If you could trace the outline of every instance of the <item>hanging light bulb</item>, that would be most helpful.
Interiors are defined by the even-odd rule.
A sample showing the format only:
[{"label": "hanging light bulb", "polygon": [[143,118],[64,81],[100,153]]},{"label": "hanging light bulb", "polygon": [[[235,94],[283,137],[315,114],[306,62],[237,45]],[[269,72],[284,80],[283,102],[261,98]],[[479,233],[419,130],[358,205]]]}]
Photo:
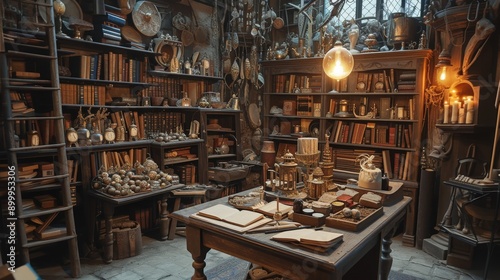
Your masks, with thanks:
[{"label": "hanging light bulb", "polygon": [[332,49],[329,50],[325,55],[323,59],[323,70],[325,71],[326,75],[338,81],[348,76],[352,71],[354,65],[354,61],[353,56],[346,48],[342,47],[342,43],[339,41],[337,41]]},{"label": "hanging light bulb", "polygon": [[436,64],[437,72],[437,78],[439,83],[443,83],[446,81],[447,77],[447,68],[451,66],[451,56],[447,49],[443,49],[438,58],[438,63]]}]

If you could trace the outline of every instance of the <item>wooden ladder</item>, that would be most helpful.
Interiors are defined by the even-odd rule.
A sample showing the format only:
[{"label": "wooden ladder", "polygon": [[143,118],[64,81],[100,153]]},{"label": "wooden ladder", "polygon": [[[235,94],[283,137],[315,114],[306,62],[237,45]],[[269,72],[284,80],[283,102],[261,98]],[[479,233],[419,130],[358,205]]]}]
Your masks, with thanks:
[{"label": "wooden ladder", "polygon": [[[21,0],[9,2],[18,5],[17,9],[28,8],[35,11],[34,17],[38,19],[38,13],[44,12],[46,22],[41,22],[37,20],[29,25],[33,30],[4,27],[5,1],[0,1],[1,14],[0,19],[0,41],[1,115],[3,126],[4,146],[0,160],[10,168],[16,169],[9,173],[8,181],[13,183],[13,192],[6,194],[10,197],[15,197],[15,211],[7,211],[6,221],[16,223],[17,236],[16,251],[24,262],[30,262],[30,249],[42,246],[51,246],[57,243],[66,242],[71,269],[71,277],[79,277],[81,272],[70,187],[66,150],[57,58],[56,31],[54,16],[53,1],[35,1]],[[35,229],[42,233],[50,223],[48,220],[57,216],[64,219],[65,232],[53,237],[29,239],[25,227],[27,222],[34,218],[38,218],[46,222]],[[57,193],[60,201],[55,207],[23,209],[23,195]],[[19,163],[36,164],[41,160],[51,159],[54,166],[54,172],[43,177],[37,176],[33,177],[21,175],[19,168]],[[26,141],[32,146],[20,145],[19,139],[22,135],[16,135],[16,127],[20,124],[43,124],[42,128],[49,128],[38,132],[50,133],[49,137],[43,137],[51,141],[45,141],[38,135],[39,145],[35,135],[29,135],[32,141]],[[27,67],[34,63],[38,66],[42,64],[43,68],[38,68],[36,72],[41,72],[40,78],[14,78],[11,72],[13,60],[23,60]],[[20,96],[32,100],[30,105],[34,107],[32,111],[28,113],[12,112],[12,96]],[[35,38],[44,43],[33,47],[19,39]],[[38,106],[41,102],[45,106]],[[23,38],[22,34],[28,36]],[[31,131],[27,133],[36,134]]]}]

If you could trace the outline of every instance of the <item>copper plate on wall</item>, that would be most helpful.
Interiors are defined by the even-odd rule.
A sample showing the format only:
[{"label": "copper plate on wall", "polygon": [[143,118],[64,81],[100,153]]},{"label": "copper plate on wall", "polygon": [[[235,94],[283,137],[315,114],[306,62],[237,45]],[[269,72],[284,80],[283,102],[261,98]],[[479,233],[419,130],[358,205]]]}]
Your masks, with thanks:
[{"label": "copper plate on wall", "polygon": [[138,43],[142,43],[142,37],[140,33],[133,27],[128,25],[124,25],[126,26],[121,27],[121,33],[124,38],[128,41]]}]

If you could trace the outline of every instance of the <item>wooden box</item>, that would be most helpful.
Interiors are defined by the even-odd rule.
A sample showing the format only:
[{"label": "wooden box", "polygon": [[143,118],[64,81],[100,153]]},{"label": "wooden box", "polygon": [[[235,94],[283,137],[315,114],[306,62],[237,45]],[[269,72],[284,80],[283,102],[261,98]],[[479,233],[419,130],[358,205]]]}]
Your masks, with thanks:
[{"label": "wooden box", "polygon": [[353,231],[360,231],[365,228],[373,222],[383,215],[383,207],[377,209],[371,208],[363,208],[366,209],[372,209],[371,213],[363,217],[363,214],[359,221],[352,221],[352,219],[344,219],[342,211],[336,213],[331,215],[325,219],[326,226],[344,230]]},{"label": "wooden box", "polygon": [[287,135],[291,134],[291,122],[287,121],[281,121],[280,124],[280,133],[283,135]]},{"label": "wooden box", "polygon": [[138,255],[142,253],[142,243],[141,226],[136,222],[131,221],[113,225],[113,259],[121,259],[130,257]]},{"label": "wooden box", "polygon": [[44,194],[46,195],[42,195],[36,196],[34,198],[34,202],[36,206],[43,209],[47,209],[54,208],[56,205],[56,201],[57,201],[56,197],[53,196],[48,194]]},{"label": "wooden box", "polygon": [[283,115],[288,116],[295,116],[297,113],[297,102],[294,100],[284,100],[283,103]]},{"label": "wooden box", "polygon": [[325,224],[325,218],[326,216],[321,217],[323,218],[319,218],[308,215],[298,213],[294,213],[290,215],[293,217],[291,217],[294,222],[298,222],[302,224],[303,225],[308,225],[316,227],[319,227]]},{"label": "wooden box", "polygon": [[44,163],[39,163],[39,169],[41,177],[53,176],[55,175],[54,170],[54,164],[52,163],[42,162]]},{"label": "wooden box", "polygon": [[355,198],[355,202],[358,202],[359,198],[364,194],[370,192],[374,193],[382,197],[382,205],[391,205],[399,201],[403,198],[403,183],[399,182],[391,181],[389,184],[389,190],[385,191],[386,190],[374,190],[360,187],[356,185],[347,184],[346,187],[354,190],[360,193],[360,194],[356,200]]}]

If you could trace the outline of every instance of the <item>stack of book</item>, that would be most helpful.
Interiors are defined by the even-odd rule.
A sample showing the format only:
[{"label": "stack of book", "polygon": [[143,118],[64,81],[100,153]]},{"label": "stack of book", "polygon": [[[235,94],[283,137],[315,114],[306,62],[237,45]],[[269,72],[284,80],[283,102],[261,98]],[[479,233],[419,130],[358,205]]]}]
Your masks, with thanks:
[{"label": "stack of book", "polygon": [[410,92],[415,90],[416,88],[416,73],[414,72],[406,72],[399,75],[399,79],[397,83],[397,87],[399,92]]},{"label": "stack of book", "polygon": [[126,16],[121,14],[120,8],[109,5],[105,5],[106,13],[106,18],[102,25],[102,41],[103,43],[119,45],[121,40],[121,32],[120,28],[126,25]]},{"label": "stack of book", "polygon": [[179,176],[180,182],[180,183],[185,184],[187,185],[196,183],[197,179],[196,172],[196,166],[191,164],[187,165],[175,166],[175,173]]}]

